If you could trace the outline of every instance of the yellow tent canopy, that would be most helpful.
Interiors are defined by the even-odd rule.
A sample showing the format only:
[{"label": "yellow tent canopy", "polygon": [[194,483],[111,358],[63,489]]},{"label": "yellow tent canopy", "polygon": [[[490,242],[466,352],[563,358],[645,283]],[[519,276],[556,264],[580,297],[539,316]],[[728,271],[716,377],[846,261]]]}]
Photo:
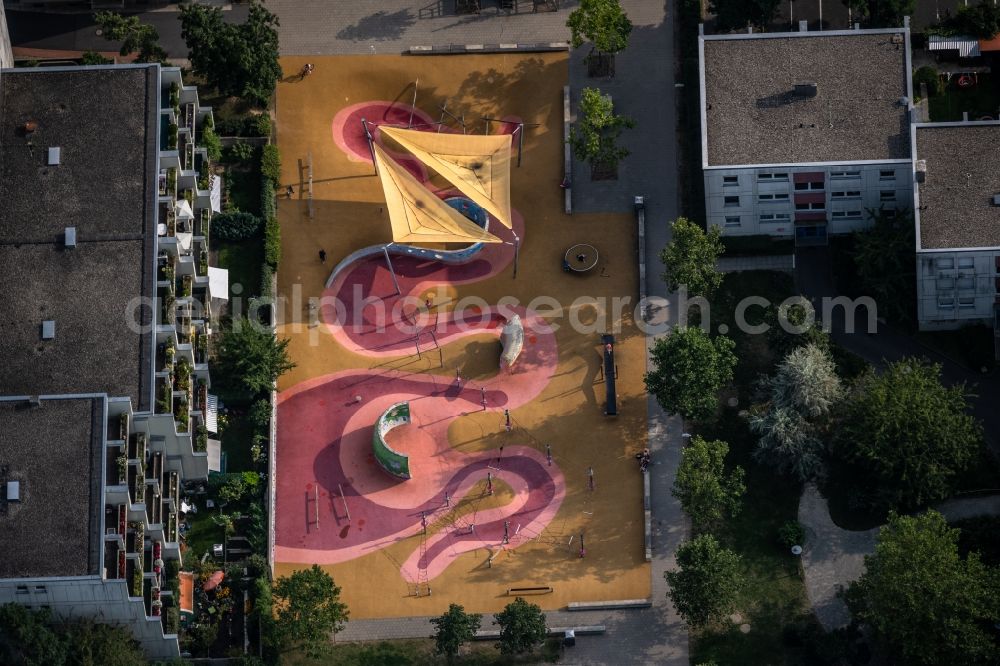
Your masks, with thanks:
[{"label": "yellow tent canopy", "polygon": [[405,169],[389,157],[379,145],[372,144],[378,171],[385,196],[394,242],[411,244],[416,243],[430,243],[475,242],[498,243],[502,241],[466,218],[431,192]]},{"label": "yellow tent canopy", "polygon": [[380,130],[384,135],[389,136],[423,163],[438,173],[473,201],[485,209],[508,228],[512,228],[510,205],[510,170],[512,135],[470,135],[428,132],[381,126]]}]

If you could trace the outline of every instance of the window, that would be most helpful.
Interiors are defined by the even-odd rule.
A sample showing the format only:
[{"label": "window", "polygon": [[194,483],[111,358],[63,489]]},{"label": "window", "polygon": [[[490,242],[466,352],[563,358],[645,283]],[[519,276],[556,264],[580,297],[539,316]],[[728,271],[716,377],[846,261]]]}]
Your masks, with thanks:
[{"label": "window", "polygon": [[880,170],[879,175],[879,181],[890,181],[895,180],[896,174],[895,170]]},{"label": "window", "polygon": [[960,257],[958,260],[958,269],[974,269],[974,257]]},{"label": "window", "polygon": [[757,178],[758,182],[763,181],[788,181],[788,173],[758,173]]},{"label": "window", "polygon": [[45,593],[46,591],[46,586],[44,585],[35,585],[34,591],[37,593]]},{"label": "window", "polygon": [[825,203],[821,202],[815,203],[796,203],[795,208],[798,211],[820,211],[825,210]]},{"label": "window", "polygon": [[819,181],[817,182],[803,182],[795,183],[794,188],[796,191],[819,190],[823,190],[825,186],[824,182]]},{"label": "window", "polygon": [[975,297],[960,297],[958,302],[959,308],[966,309],[970,309],[975,308]]},{"label": "window", "polygon": [[781,223],[790,221],[790,215],[787,213],[772,213],[768,214],[761,214],[759,217],[759,223]]},{"label": "window", "polygon": [[937,269],[954,269],[954,258],[937,258],[935,261]]},{"label": "window", "polygon": [[845,191],[835,191],[831,193],[831,198],[836,199],[852,199],[861,197],[861,192],[857,190],[847,190]]},{"label": "window", "polygon": [[734,186],[738,185],[738,176],[723,176],[723,186]]},{"label": "window", "polygon": [[962,277],[957,280],[957,289],[964,291],[973,290],[975,287],[975,282],[974,278],[970,277]]},{"label": "window", "polygon": [[944,298],[938,298],[938,309],[950,309],[954,308],[954,299],[946,297]]},{"label": "window", "polygon": [[830,177],[839,179],[844,178],[855,178],[860,177],[860,170],[850,170],[848,171],[833,171],[830,173]]},{"label": "window", "polygon": [[936,288],[940,291],[949,291],[953,289],[955,283],[953,278],[947,277],[939,277],[936,281]]},{"label": "window", "polygon": [[788,201],[790,196],[786,193],[778,193],[776,194],[758,194],[758,201],[761,202]]},{"label": "window", "polygon": [[27,586],[25,585],[18,585],[16,591],[17,594],[27,594],[29,591]]},{"label": "window", "polygon": [[724,199],[724,205],[728,207],[731,206],[739,206],[739,196],[725,196]]},{"label": "window", "polygon": [[893,190],[881,190],[880,193],[880,201],[887,202],[894,202],[896,199],[896,192]]},{"label": "window", "polygon": [[725,216],[725,227],[739,227],[741,218],[738,216]]},{"label": "window", "polygon": [[835,219],[861,219],[861,210],[848,210],[846,211],[833,211],[832,216]]}]

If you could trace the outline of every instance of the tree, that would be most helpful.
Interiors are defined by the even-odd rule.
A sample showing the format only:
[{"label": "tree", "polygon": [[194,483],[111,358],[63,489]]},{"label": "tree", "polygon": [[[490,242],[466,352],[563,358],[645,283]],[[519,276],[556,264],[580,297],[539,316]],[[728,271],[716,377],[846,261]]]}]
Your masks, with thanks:
[{"label": "tree", "polygon": [[816,418],[826,416],[843,395],[843,388],[832,359],[826,349],[813,344],[809,344],[791,351],[778,366],[776,374],[767,383],[770,389],[772,406],[778,408],[793,409],[806,418]]},{"label": "tree", "polygon": [[913,76],[913,87],[915,91],[915,96],[920,95],[920,84],[926,84],[928,96],[935,96],[941,94],[943,87],[940,75],[937,69],[931,65],[924,65],[917,69]]},{"label": "tree", "polygon": [[595,49],[598,53],[598,60],[602,60],[604,55],[608,57],[609,73],[613,71],[613,60],[615,55],[626,48],[633,25],[621,7],[618,0],[581,0],[580,6],[569,15],[567,25],[571,31],[571,43],[574,48],[579,48],[586,40],[594,44],[591,54],[587,58],[589,63]]},{"label": "tree", "polygon": [[1000,575],[982,564],[977,553],[971,553],[964,561],[958,554],[958,530],[949,528],[943,516],[934,510],[917,516],[891,515],[888,524],[880,530],[874,554],[865,557],[866,572],[848,590],[846,598],[854,618],[872,628],[875,635],[901,663],[918,665],[994,663],[1000,648],[992,625],[1000,620]]},{"label": "tree", "polygon": [[319,658],[324,654],[331,634],[341,630],[348,619],[349,611],[339,599],[341,590],[330,576],[314,563],[311,568],[294,572],[291,576],[278,578],[273,587],[273,603],[277,610],[275,621],[277,634],[285,649],[299,645],[309,657]]},{"label": "tree", "polygon": [[148,663],[142,651],[129,630],[122,627],[96,623],[87,619],[67,625],[66,629],[70,646],[70,664],[87,664],[115,666],[143,666]]},{"label": "tree", "polygon": [[903,17],[912,15],[914,8],[915,0],[842,0],[851,12],[851,20],[866,22],[869,28],[898,28],[903,26]]},{"label": "tree", "polygon": [[251,0],[247,21],[240,24],[224,22],[221,9],[200,4],[186,3],[181,5],[182,35],[189,49],[189,56],[193,69],[222,94],[241,97],[254,104],[265,105],[273,94],[276,83],[282,74],[278,59],[279,53],[277,28],[279,24],[277,16],[268,11],[258,0]]},{"label": "tree", "polygon": [[822,456],[823,446],[821,441],[815,436],[809,423],[796,411],[786,408],[771,408],[750,416],[750,429],[761,437],[753,454],[754,459],[763,465],[773,467],[781,473],[789,474],[801,481],[805,481],[820,475],[824,468]]},{"label": "tree", "polygon": [[703,419],[710,417],[717,407],[719,390],[732,379],[737,359],[733,352],[735,345],[731,339],[721,335],[712,338],[699,327],[682,327],[674,329],[668,336],[657,339],[651,352],[654,369],[645,374],[644,380],[647,391],[655,396],[659,404],[669,412],[679,414],[686,418]]},{"label": "tree", "polygon": [[970,5],[960,6],[956,14],[942,22],[946,30],[952,31],[956,34],[970,35],[979,39],[990,40],[1000,32],[1000,8],[991,1],[981,0],[978,5]]},{"label": "tree", "polygon": [[121,41],[120,55],[125,56],[136,53],[135,61],[141,63],[155,63],[166,64],[167,58],[167,53],[158,43],[159,36],[157,30],[151,25],[142,23],[137,15],[127,17],[117,13],[108,11],[96,12],[94,17],[105,38],[110,41]]},{"label": "tree", "polygon": [[710,0],[709,7],[711,12],[716,15],[716,29],[721,32],[744,29],[749,25],[760,27],[765,27],[773,21],[781,0]]},{"label": "tree", "polygon": [[113,64],[113,60],[105,57],[96,51],[90,50],[82,52],[81,59],[81,65],[100,65]]},{"label": "tree", "polygon": [[884,210],[868,211],[874,223],[871,229],[855,235],[855,248],[854,261],[860,282],[866,293],[874,298],[881,313],[888,318],[903,323],[914,321],[916,306],[915,227],[912,212],[900,211],[890,217]]},{"label": "tree", "polygon": [[693,627],[700,627],[733,611],[742,582],[740,571],[740,558],[736,553],[721,547],[712,534],[703,534],[680,545],[675,553],[679,570],[666,571],[664,575],[669,585],[668,595],[679,614]]},{"label": "tree", "polygon": [[696,435],[682,453],[682,458],[671,493],[678,499],[696,527],[704,529],[719,521],[726,515],[733,516],[739,512],[741,500],[746,488],[743,482],[744,470],[737,465],[727,476],[723,465],[730,446],[726,442],[716,440],[708,441]]},{"label": "tree", "polygon": [[726,250],[722,242],[720,229],[714,225],[707,233],[698,225],[682,217],[674,221],[671,227],[673,240],[661,251],[660,258],[665,268],[662,278],[672,292],[684,287],[689,295],[710,298],[722,282],[723,274],[716,270],[716,261]]},{"label": "tree", "polygon": [[429,621],[437,628],[433,637],[436,644],[435,650],[436,654],[445,655],[448,663],[451,664],[463,644],[473,639],[480,626],[482,615],[465,613],[463,606],[456,604],[450,604],[448,610],[439,617],[433,618]]},{"label": "tree", "polygon": [[296,366],[289,359],[287,349],[290,340],[278,340],[268,328],[246,319],[237,319],[222,333],[217,362],[218,371],[212,376],[218,379],[222,385],[230,390],[248,392],[254,395],[269,390],[283,373]]},{"label": "tree", "polygon": [[0,606],[0,664],[62,664],[66,661],[69,647],[63,637],[55,634],[49,626],[51,616],[48,610],[35,612],[19,604],[11,603]]},{"label": "tree", "polygon": [[965,384],[944,387],[940,380],[940,366],[910,358],[891,364],[881,376],[870,373],[860,380],[859,389],[846,400],[843,420],[839,423],[835,445],[839,456],[853,465],[858,476],[866,479],[887,507],[910,509],[947,497],[951,491],[953,478],[971,462],[981,445],[981,427],[967,412],[969,408]]},{"label": "tree", "polygon": [[509,603],[502,612],[494,615],[495,621],[500,627],[500,639],[496,645],[503,655],[523,654],[532,650],[544,641],[547,634],[546,619],[539,606],[526,602],[522,597],[517,597],[514,602]]},{"label": "tree", "polygon": [[628,150],[615,144],[623,129],[635,127],[633,120],[614,114],[612,99],[603,95],[599,89],[591,88],[583,88],[579,104],[579,117],[570,134],[570,144],[578,159],[588,162],[592,165],[592,175],[606,171],[615,172],[620,161],[629,155]]}]

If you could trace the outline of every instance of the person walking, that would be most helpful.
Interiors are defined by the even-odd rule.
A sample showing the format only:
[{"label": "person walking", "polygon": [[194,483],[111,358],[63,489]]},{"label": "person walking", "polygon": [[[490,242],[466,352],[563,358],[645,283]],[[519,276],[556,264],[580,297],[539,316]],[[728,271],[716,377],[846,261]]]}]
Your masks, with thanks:
[{"label": "person walking", "polygon": [[319,257],[321,262],[325,264],[326,257],[327,255],[324,249],[320,249],[319,252]]}]

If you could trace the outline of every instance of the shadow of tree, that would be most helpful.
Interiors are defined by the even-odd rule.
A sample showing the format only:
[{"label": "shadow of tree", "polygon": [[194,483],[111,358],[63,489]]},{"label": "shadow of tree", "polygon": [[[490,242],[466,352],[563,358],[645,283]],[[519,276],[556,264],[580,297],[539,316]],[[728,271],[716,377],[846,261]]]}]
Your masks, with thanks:
[{"label": "shadow of tree", "polygon": [[340,30],[336,35],[337,39],[356,41],[364,41],[368,40],[387,41],[400,39],[407,28],[414,24],[416,19],[408,8],[391,13],[380,11],[359,20],[357,24],[348,26]]}]

